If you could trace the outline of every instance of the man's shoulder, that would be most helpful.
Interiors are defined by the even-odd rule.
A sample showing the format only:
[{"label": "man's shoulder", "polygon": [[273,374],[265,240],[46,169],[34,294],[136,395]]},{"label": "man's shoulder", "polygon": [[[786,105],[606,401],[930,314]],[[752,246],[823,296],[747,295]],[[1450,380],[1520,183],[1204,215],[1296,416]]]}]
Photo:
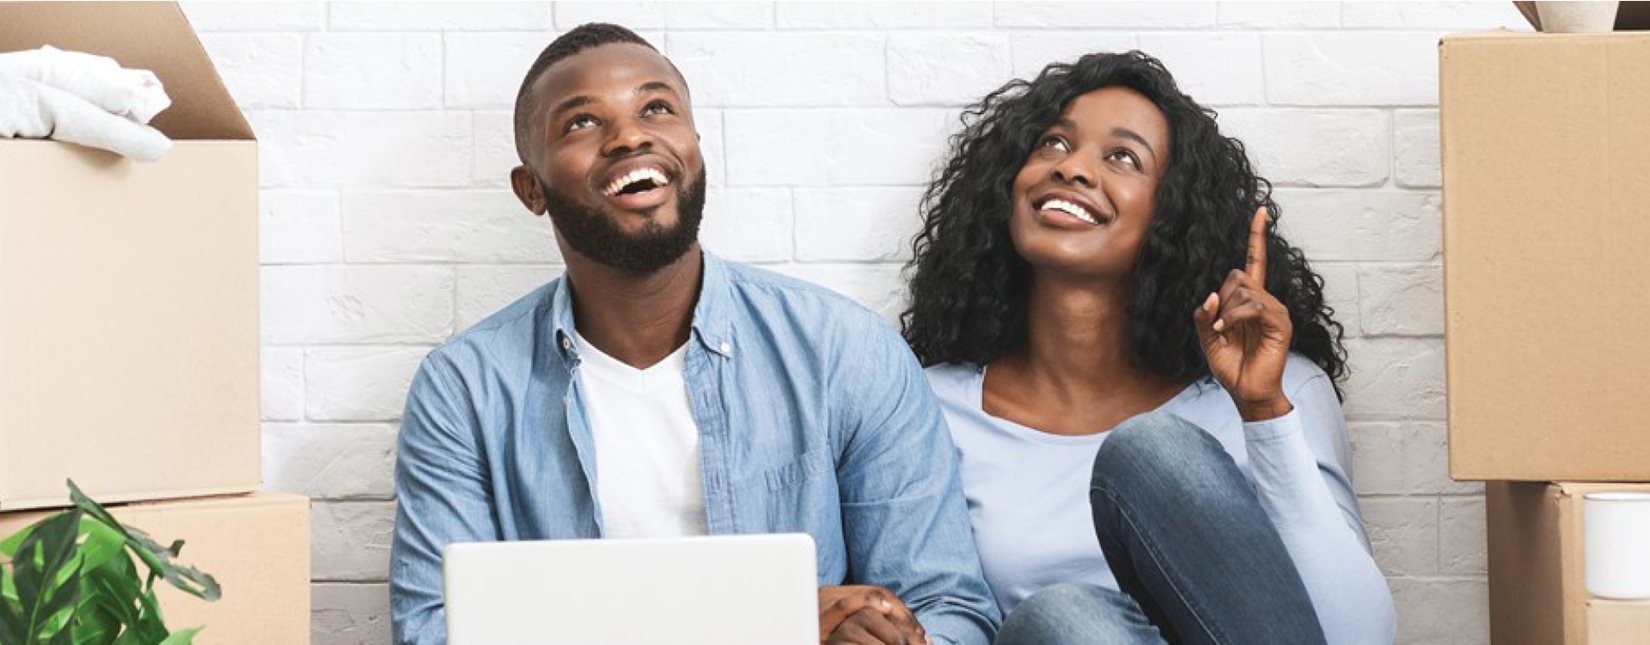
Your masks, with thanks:
[{"label": "man's shoulder", "polygon": [[875,312],[847,296],[815,283],[759,267],[733,262],[724,262],[732,295],[747,306],[750,315],[757,317],[780,315],[803,317],[816,328],[832,326],[857,331],[877,330],[892,333],[892,327]]},{"label": "man's shoulder", "polygon": [[520,362],[524,368],[530,368],[539,329],[545,317],[549,315],[549,307],[557,289],[562,288],[562,279],[557,277],[453,336],[433,350],[426,359],[426,363],[437,362],[448,364],[454,371],[464,374],[486,369],[507,369],[510,362]]}]

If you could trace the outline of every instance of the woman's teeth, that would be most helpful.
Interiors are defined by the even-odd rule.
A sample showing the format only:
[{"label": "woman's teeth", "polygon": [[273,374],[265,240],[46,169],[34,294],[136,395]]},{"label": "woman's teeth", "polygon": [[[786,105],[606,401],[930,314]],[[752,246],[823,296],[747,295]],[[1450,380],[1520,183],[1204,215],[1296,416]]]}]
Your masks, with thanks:
[{"label": "woman's teeth", "polygon": [[668,179],[660,169],[650,167],[634,170],[612,181],[604,190],[604,194],[610,197],[617,194],[628,186],[638,181],[649,180],[657,187],[662,187],[668,185]]},{"label": "woman's teeth", "polygon": [[1064,200],[1055,198],[1044,202],[1040,209],[1047,209],[1058,210],[1067,213],[1080,220],[1092,225],[1098,226],[1100,222],[1084,208],[1074,203]]}]

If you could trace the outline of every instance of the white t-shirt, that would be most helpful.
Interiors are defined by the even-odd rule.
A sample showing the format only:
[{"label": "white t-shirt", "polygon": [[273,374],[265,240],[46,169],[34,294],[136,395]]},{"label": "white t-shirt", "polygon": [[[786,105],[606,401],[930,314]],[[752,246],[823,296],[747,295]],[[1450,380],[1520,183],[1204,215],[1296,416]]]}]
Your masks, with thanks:
[{"label": "white t-shirt", "polygon": [[584,411],[593,434],[596,456],[597,490],[604,537],[662,537],[704,535],[708,530],[703,498],[698,429],[691,413],[683,371],[687,347],[686,343],[656,364],[641,370],[606,355],[578,335],[573,335],[581,363],[578,372]]}]

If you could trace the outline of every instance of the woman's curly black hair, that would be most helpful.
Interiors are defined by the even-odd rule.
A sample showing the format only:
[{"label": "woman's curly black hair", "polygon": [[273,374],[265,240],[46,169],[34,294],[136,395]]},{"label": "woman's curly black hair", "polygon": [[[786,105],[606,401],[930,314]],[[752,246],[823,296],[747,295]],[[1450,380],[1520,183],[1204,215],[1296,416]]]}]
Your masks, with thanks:
[{"label": "woman's curly black hair", "polygon": [[1150,99],[1168,118],[1172,139],[1169,164],[1155,196],[1156,213],[1137,257],[1127,336],[1129,355],[1135,366],[1176,379],[1192,379],[1209,375],[1190,314],[1232,271],[1245,265],[1248,228],[1257,207],[1265,204],[1274,218],[1268,223],[1266,288],[1288,308],[1293,328],[1292,350],[1314,361],[1338,385],[1346,374],[1343,331],[1323,297],[1324,280],[1312,271],[1303,253],[1274,232],[1279,209],[1271,197],[1271,183],[1254,173],[1241,142],[1219,133],[1214,113],[1180,91],[1168,70],[1151,55],[1135,52],[1088,54],[1071,63],[1052,63],[1032,80],[1015,79],[963,111],[963,129],[951,138],[948,158],[922,199],[923,230],[914,238],[909,308],[900,316],[905,339],[924,365],[959,363],[984,365],[1026,344],[1030,266],[1013,247],[1008,228],[1012,183],[1040,137],[1074,97],[1112,85],[1130,88]]}]

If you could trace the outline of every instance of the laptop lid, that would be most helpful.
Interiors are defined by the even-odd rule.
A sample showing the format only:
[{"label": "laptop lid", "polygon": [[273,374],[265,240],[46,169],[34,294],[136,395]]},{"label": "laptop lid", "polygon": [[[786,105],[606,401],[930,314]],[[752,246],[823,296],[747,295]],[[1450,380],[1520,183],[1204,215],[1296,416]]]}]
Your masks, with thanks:
[{"label": "laptop lid", "polygon": [[653,539],[564,540],[450,544],[444,551],[443,564],[447,634],[450,645],[509,643],[631,643],[696,642],[768,644],[818,642],[815,544],[806,533]]}]

